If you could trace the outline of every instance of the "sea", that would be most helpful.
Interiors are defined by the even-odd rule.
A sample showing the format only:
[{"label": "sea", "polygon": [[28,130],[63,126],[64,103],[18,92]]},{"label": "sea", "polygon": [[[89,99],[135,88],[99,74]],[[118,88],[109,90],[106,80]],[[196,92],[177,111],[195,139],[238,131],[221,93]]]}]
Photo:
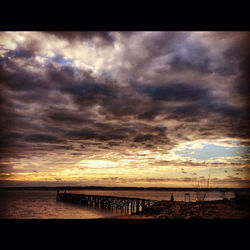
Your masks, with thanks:
[{"label": "sea", "polygon": [[[57,190],[4,190],[0,190],[0,219],[89,219],[110,218],[123,215],[124,211],[111,209],[104,209],[88,207],[82,205],[63,202],[56,200]],[[140,198],[154,200],[170,200],[172,193],[175,201],[184,201],[186,191],[182,191],[140,190],[70,190],[69,193],[76,193],[111,196],[127,197]],[[220,200],[224,198],[234,198],[234,192],[224,192],[210,191],[206,193],[205,200]],[[196,202],[197,198],[197,195],[195,191],[187,191],[190,195],[190,201]]]}]

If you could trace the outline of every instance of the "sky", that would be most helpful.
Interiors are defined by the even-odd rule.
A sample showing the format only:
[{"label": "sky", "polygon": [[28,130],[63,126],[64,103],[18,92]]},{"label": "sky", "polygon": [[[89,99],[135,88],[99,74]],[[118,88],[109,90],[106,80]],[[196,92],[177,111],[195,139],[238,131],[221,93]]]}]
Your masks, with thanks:
[{"label": "sky", "polygon": [[21,32],[0,32],[0,186],[54,186],[73,185],[80,186],[183,187],[206,187],[208,178],[210,187],[250,187],[250,174],[249,83],[250,33],[237,31],[187,32],[141,32],[61,32]]}]

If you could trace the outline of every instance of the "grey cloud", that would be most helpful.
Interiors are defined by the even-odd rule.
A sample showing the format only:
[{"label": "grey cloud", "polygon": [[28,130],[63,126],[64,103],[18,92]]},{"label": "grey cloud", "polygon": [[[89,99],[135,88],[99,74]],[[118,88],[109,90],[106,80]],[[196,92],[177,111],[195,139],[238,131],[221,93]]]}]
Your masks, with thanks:
[{"label": "grey cloud", "polygon": [[46,118],[52,122],[53,123],[57,123],[55,122],[61,123],[61,122],[73,125],[74,124],[89,124],[94,123],[94,120],[89,118],[86,112],[81,113],[79,112],[74,112],[63,109],[51,108],[47,110],[46,111]]},{"label": "grey cloud", "polygon": [[155,85],[143,85],[143,86],[139,88],[139,90],[148,95],[155,101],[159,100],[162,101],[173,101],[184,100],[182,101],[190,100],[194,100],[194,101],[202,99],[208,99],[210,96],[210,90],[199,86],[199,84],[193,85],[195,84],[181,83],[183,82],[178,82],[176,83],[172,83],[162,84],[159,86]]},{"label": "grey cloud", "polygon": [[98,103],[99,97],[101,100],[99,101],[103,101],[102,99],[116,98],[114,93],[110,87],[104,86],[98,83],[92,83],[84,82],[78,85],[67,85],[62,87],[60,91],[68,93],[70,94],[77,98],[77,101],[83,104],[83,103],[86,104],[91,103],[89,104],[94,104]]},{"label": "grey cloud", "polygon": [[152,140],[153,136],[154,135],[148,134],[142,136],[138,136],[134,138],[134,142],[141,142],[145,141]]},{"label": "grey cloud", "polygon": [[39,76],[31,72],[26,70],[22,70],[18,69],[16,65],[14,66],[11,65],[11,71],[6,68],[5,65],[0,65],[0,75],[1,75],[0,79],[0,83],[4,86],[12,90],[17,91],[30,91],[28,90],[35,91],[33,90],[40,91],[38,90],[43,89],[47,86],[44,86],[44,80]]},{"label": "grey cloud", "polygon": [[125,138],[124,135],[112,133],[111,131],[107,133],[103,134],[99,132],[92,129],[88,129],[87,128],[80,130],[76,131],[72,131],[68,132],[68,135],[74,137],[78,139],[87,140],[91,139],[95,139],[103,141],[110,140],[122,140]]},{"label": "grey cloud", "polygon": [[4,53],[3,57],[6,58],[10,59],[17,58],[21,58],[25,59],[29,58],[33,56],[33,52],[30,50],[23,48],[20,46],[19,47],[13,50],[10,50]]},{"label": "grey cloud", "polygon": [[237,64],[238,66],[238,57],[230,60],[228,60],[228,55],[227,51],[223,53],[222,51],[222,55],[226,55],[223,60],[218,62],[219,61],[215,58],[211,57],[208,50],[205,48],[198,48],[194,44],[194,47],[190,49],[191,48],[186,48],[187,54],[184,58],[181,54],[177,52],[170,62],[168,62],[171,67],[174,71],[191,70],[196,70],[197,72],[206,73],[217,73],[224,76],[236,74],[238,71]]},{"label": "grey cloud", "polygon": [[98,38],[101,40],[103,46],[104,45],[112,45],[114,41],[114,38],[111,33],[112,32],[104,31],[99,32],[95,31],[84,31],[80,32],[64,31],[51,31],[47,33],[53,35],[61,39],[65,39],[69,41],[70,42],[86,40],[87,41],[93,41],[93,39]]},{"label": "grey cloud", "polygon": [[27,136],[26,137],[26,141],[31,142],[44,142],[53,143],[59,142],[63,141],[59,139],[55,136],[46,134],[31,134]]},{"label": "grey cloud", "polygon": [[[136,47],[134,48],[142,53],[132,53],[130,45],[124,52],[124,55],[122,59],[129,62],[133,66],[132,72],[142,72],[148,70],[162,74],[165,72],[182,72],[186,70],[198,72],[202,74],[209,74],[216,73],[223,76],[229,76],[238,73],[240,69],[238,67],[244,57],[242,54],[241,44],[233,45],[233,44],[218,48],[216,47],[217,51],[216,56],[213,52],[214,48],[203,42],[203,40],[197,35],[195,40],[191,36],[195,33],[183,32],[153,32],[145,36],[144,33],[137,32],[139,33],[134,33],[123,41],[128,43],[132,40]],[[208,34],[208,39],[214,41],[222,39],[230,39],[231,33],[216,32]],[[144,36],[144,40],[140,38]]]}]

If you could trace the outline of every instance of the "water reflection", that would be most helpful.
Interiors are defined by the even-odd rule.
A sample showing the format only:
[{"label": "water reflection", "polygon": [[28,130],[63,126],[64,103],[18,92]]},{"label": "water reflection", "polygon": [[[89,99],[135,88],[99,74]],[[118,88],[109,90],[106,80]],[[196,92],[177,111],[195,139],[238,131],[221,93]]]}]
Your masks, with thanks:
[{"label": "water reflection", "polygon": [[115,216],[114,212],[110,211],[103,211],[95,209],[88,207],[84,207],[80,205],[61,202],[56,202],[56,191],[28,191],[12,190],[4,191],[0,190],[0,218],[21,219],[90,219],[103,218]]}]

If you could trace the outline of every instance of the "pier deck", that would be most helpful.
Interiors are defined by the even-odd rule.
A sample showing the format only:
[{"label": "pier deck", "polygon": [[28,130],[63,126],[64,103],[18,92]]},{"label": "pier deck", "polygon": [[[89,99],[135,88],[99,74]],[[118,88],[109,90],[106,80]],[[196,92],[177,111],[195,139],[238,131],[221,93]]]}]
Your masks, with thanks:
[{"label": "pier deck", "polygon": [[66,193],[66,192],[61,193],[57,190],[57,201],[60,201],[74,203],[84,205],[90,207],[98,208],[113,209],[113,208],[123,210],[127,214],[137,213],[137,212],[141,211],[147,207],[150,207],[156,201],[152,200],[139,198],[124,197],[112,196],[88,195],[89,194]]}]

